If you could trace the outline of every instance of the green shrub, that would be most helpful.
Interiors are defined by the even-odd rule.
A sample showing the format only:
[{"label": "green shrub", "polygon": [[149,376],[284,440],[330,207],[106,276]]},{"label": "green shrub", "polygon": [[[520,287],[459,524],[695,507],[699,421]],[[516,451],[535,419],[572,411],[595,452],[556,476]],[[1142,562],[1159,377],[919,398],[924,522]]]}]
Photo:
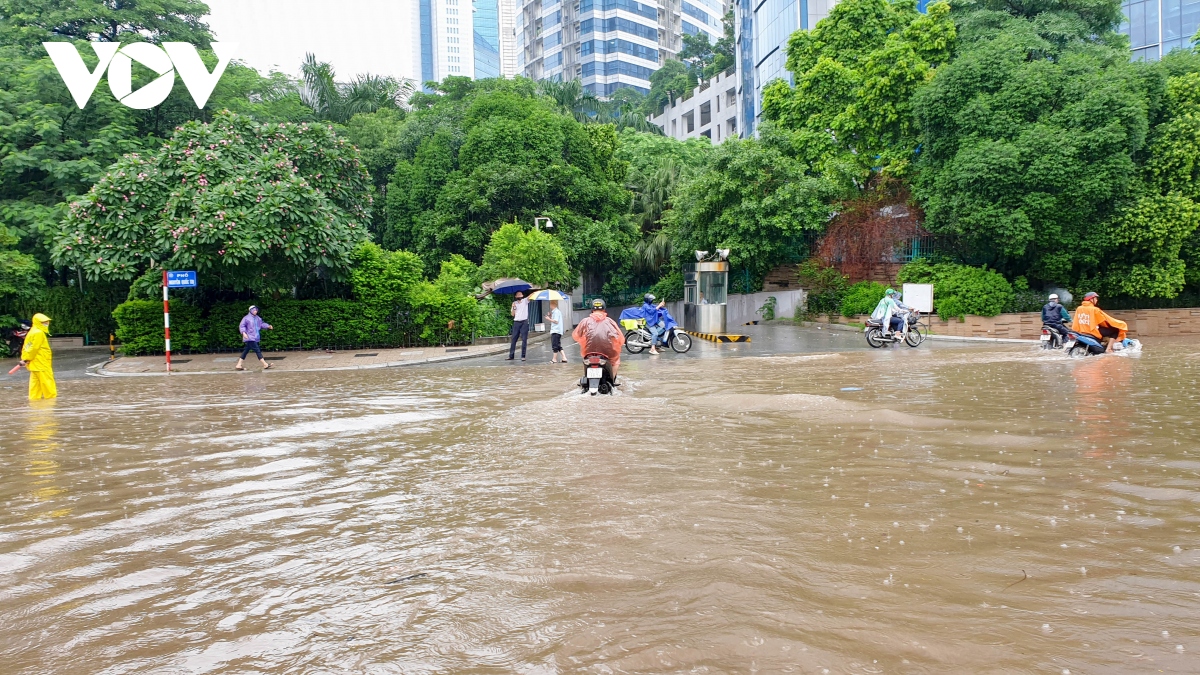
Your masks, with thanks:
[{"label": "green shrub", "polygon": [[[83,334],[89,336],[93,342],[106,343],[109,335],[117,327],[112,315],[113,309],[125,299],[126,287],[124,283],[103,283],[87,284],[86,294],[80,292],[76,286],[53,286],[41,289],[31,296],[13,301],[0,308],[0,315],[11,314],[17,318],[28,321],[34,313],[41,312],[52,318],[52,333],[57,334]],[[161,300],[158,300],[159,321],[161,329]]]},{"label": "green shrub", "polygon": [[995,316],[1005,310],[1014,297],[1012,285],[1000,274],[988,269],[950,263],[933,263],[923,260],[918,260],[903,266],[899,276],[900,283],[932,283],[934,287],[934,309],[943,320],[952,317],[962,317],[968,314],[980,316]]},{"label": "green shrub", "polygon": [[832,314],[838,311],[847,288],[847,278],[833,267],[825,265],[816,259],[808,259],[797,267],[797,275],[801,288],[807,292],[806,304],[807,312],[811,314]]},{"label": "green shrub", "polygon": [[[128,355],[163,353],[165,347],[163,305],[161,301],[147,300],[132,300],[119,305],[112,313],[116,323],[116,336],[121,341],[123,352]],[[172,352],[201,351],[206,347],[203,336],[204,326],[199,308],[184,303],[176,302],[171,305],[171,330]]]},{"label": "green shrub", "polygon": [[[508,335],[511,333],[513,321],[507,306],[497,302],[493,296],[489,296],[478,304],[478,320],[476,335],[480,337],[491,337]],[[560,308],[563,312],[565,318],[569,318],[570,309],[562,302]]]},{"label": "green shrub", "polygon": [[884,296],[887,287],[877,282],[869,281],[862,281],[851,286],[842,297],[840,308],[842,315],[848,317],[872,313],[879,302]]}]

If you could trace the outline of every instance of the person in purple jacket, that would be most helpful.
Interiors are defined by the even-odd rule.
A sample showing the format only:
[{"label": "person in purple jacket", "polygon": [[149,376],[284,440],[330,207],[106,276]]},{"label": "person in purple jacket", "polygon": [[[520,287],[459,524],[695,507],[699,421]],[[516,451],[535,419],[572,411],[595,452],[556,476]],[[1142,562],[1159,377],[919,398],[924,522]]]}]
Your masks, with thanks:
[{"label": "person in purple jacket", "polygon": [[263,358],[260,346],[260,332],[263,328],[270,330],[274,328],[262,320],[258,315],[258,310],[257,306],[251,306],[247,315],[241,320],[239,328],[244,342],[244,348],[235,366],[235,370],[245,370],[242,363],[250,351],[254,351],[263,366],[264,371],[272,366]]}]

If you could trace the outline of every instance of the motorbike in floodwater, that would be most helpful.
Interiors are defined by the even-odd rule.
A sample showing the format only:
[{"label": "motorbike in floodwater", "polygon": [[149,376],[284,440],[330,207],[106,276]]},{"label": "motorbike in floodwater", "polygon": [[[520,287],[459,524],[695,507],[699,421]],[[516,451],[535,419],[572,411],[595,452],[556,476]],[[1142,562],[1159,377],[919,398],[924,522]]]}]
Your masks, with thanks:
[{"label": "motorbike in floodwater", "polygon": [[[1068,340],[1063,344],[1063,348],[1069,356],[1087,356],[1100,355],[1108,352],[1103,343],[1091,336],[1068,330]],[[1142,346],[1140,340],[1127,338],[1128,339],[1116,341],[1112,346],[1112,354],[1135,354],[1141,352]]]},{"label": "motorbike in floodwater", "polygon": [[[649,348],[652,343],[652,337],[641,308],[629,308],[622,311],[619,320],[620,325],[625,332],[625,348],[632,354],[637,354]],[[664,310],[664,320],[665,328],[659,339],[664,345],[681,354],[689,351],[692,345],[692,337],[680,328],[670,313]]]},{"label": "motorbike in floodwater", "polygon": [[[633,354],[638,354],[651,346],[652,336],[643,319],[621,319],[621,326],[626,330],[625,337],[626,341],[625,346],[626,350]],[[677,353],[685,353],[689,351],[692,345],[692,337],[681,329],[672,321],[659,339]]]},{"label": "motorbike in floodwater", "polygon": [[1040,337],[1041,347],[1044,349],[1062,349],[1064,346],[1064,340],[1061,334],[1056,328],[1048,324],[1043,324]]},{"label": "motorbike in floodwater", "polygon": [[881,321],[869,319],[865,324],[864,333],[868,344],[873,348],[880,348],[887,344],[897,344],[902,342],[911,347],[918,347],[924,340],[927,333],[919,322],[920,318],[918,312],[906,314],[903,331],[892,331],[891,335],[886,335]]},{"label": "motorbike in floodwater", "polygon": [[594,396],[598,394],[612,394],[617,385],[608,358],[602,354],[596,353],[589,353],[584,358],[585,373],[579,383],[583,392]]}]

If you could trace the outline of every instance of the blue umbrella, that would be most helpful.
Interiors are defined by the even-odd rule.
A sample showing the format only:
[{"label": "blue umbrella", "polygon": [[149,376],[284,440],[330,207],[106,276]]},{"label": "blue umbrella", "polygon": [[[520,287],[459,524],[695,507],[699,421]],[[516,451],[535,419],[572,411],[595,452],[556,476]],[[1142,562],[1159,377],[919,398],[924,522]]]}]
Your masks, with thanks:
[{"label": "blue umbrella", "polygon": [[491,289],[493,294],[514,294],[517,292],[526,292],[534,286],[527,282],[518,278],[497,279]]}]

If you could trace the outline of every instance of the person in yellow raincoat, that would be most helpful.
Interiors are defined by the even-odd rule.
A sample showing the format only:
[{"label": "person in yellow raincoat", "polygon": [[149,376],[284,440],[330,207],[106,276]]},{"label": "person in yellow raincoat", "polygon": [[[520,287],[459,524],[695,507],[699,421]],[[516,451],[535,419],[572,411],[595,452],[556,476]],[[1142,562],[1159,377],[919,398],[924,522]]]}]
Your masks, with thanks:
[{"label": "person in yellow raincoat", "polygon": [[20,365],[26,366],[30,373],[29,400],[51,399],[58,396],[52,366],[52,355],[48,340],[50,317],[40,313],[34,315],[31,328],[26,337],[22,348]]}]

